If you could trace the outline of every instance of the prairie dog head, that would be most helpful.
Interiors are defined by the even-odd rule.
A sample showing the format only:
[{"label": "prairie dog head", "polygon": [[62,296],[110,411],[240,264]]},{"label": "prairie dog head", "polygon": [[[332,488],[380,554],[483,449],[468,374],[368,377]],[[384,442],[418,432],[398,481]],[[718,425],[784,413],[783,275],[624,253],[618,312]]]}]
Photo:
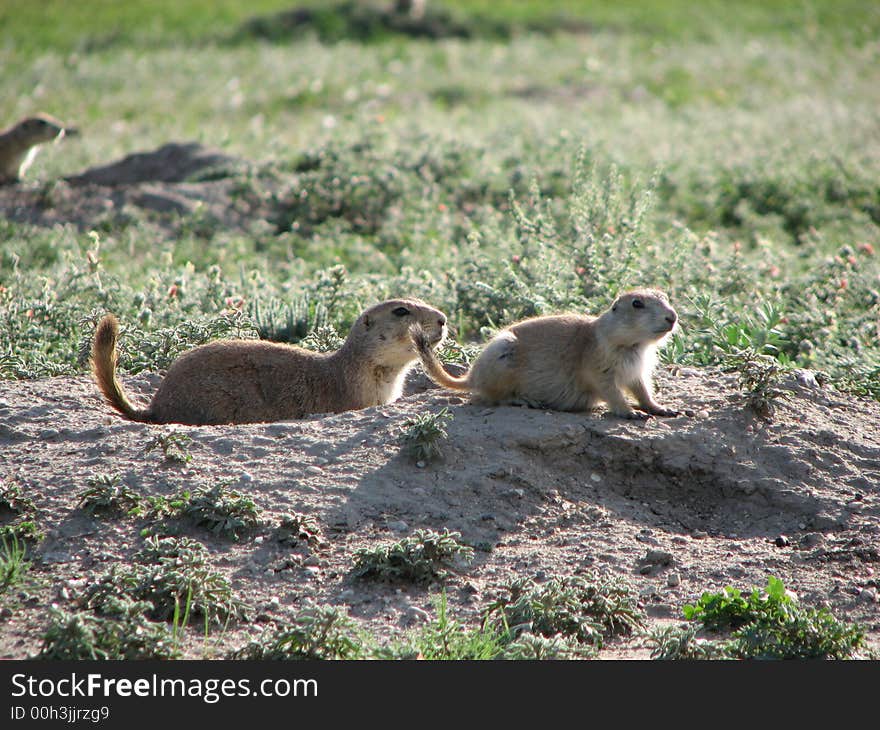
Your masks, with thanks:
[{"label": "prairie dog head", "polygon": [[25,118],[15,125],[13,132],[24,142],[30,145],[41,144],[64,136],[78,134],[76,129],[67,127],[60,121],[46,114],[39,114],[32,117]]},{"label": "prairie dog head", "polygon": [[675,328],[678,317],[664,292],[652,289],[638,289],[621,294],[602,317],[607,323],[605,330],[612,341],[619,346],[655,345],[661,343]]},{"label": "prairie dog head", "polygon": [[415,361],[419,357],[412,338],[411,331],[413,327],[419,327],[425,332],[434,347],[439,345],[447,335],[447,318],[443,312],[419,300],[405,299],[394,299],[383,302],[364,311],[353,326],[350,337],[355,337],[360,346],[367,351],[376,363],[386,367],[399,368]]}]

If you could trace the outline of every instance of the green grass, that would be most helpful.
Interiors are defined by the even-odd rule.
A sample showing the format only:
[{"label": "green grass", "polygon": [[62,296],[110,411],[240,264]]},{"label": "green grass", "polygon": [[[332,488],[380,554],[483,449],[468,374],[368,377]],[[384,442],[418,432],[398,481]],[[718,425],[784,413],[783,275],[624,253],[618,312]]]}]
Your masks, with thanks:
[{"label": "green grass", "polygon": [[[687,38],[718,34],[718,17],[724,17],[726,29],[737,32],[788,35],[795,32],[825,33],[862,40],[873,37],[880,25],[880,13],[872,4],[856,0],[840,2],[738,2],[735,10],[721,0],[711,0],[696,7],[684,0],[645,0],[631,4],[604,3],[597,0],[500,0],[432,0],[427,5],[448,8],[463,16],[481,16],[512,24],[554,27],[560,18],[581,20],[598,29],[625,30],[652,38]],[[237,0],[187,0],[183,2],[156,0],[150,4],[120,3],[109,0],[91,0],[73,5],[62,0],[43,0],[39,5],[25,0],[7,0],[0,9],[0,22],[5,28],[5,42],[19,51],[36,55],[47,50],[90,52],[117,46],[156,47],[156,43],[170,45],[208,42],[220,38],[249,18],[299,6],[321,7],[319,0],[254,0],[245,4]]]},{"label": "green grass", "polygon": [[[222,2],[210,13],[200,3],[161,4],[148,10],[136,4],[45,4],[48,23],[20,2],[4,48],[2,89],[12,117],[41,109],[71,118],[84,132],[39,154],[29,182],[50,210],[65,188],[55,177],[174,140],[197,140],[252,162],[250,169],[231,171],[232,207],[259,204],[264,216],[230,227],[205,210],[163,221],[133,206],[92,216],[89,230],[0,221],[0,378],[30,378],[86,372],[90,336],[99,315],[112,310],[122,321],[120,369],[125,373],[165,369],[180,352],[217,337],[261,337],[332,350],[365,305],[392,295],[420,296],[447,312],[460,346],[472,347],[517,318],[569,309],[601,310],[621,288],[643,283],[665,288],[681,314],[682,330],[663,354],[668,362],[723,366],[729,355],[749,349],[778,361],[761,370],[809,367],[849,392],[880,398],[877,316],[880,311],[880,148],[873,133],[879,99],[876,48],[855,42],[880,27],[880,10],[867,3],[738,3],[734,14],[720,4],[645,1],[631,5],[588,3],[452,3],[455,9],[520,24],[545,20],[563,11],[593,20],[590,34],[517,33],[504,43],[489,39],[322,44],[309,37],[284,43],[214,42],[252,14],[285,8],[287,4]],[[121,29],[112,42],[65,55],[86,35],[86,7],[102,11],[106,27]],[[768,406],[769,384],[752,384],[758,410]]]},{"label": "green grass", "polygon": [[27,559],[27,550],[25,544],[20,542],[14,533],[8,540],[6,536],[0,536],[0,595],[19,584],[23,579],[30,567],[30,563]]}]

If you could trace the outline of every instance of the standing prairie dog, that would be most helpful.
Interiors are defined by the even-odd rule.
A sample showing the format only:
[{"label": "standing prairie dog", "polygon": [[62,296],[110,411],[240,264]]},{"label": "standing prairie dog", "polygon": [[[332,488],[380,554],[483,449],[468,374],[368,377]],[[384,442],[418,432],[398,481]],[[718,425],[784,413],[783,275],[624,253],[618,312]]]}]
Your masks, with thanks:
[{"label": "standing prairie dog", "polygon": [[37,152],[39,145],[69,135],[74,135],[78,133],[76,128],[66,126],[61,122],[45,113],[23,119],[0,133],[0,184],[18,182],[31,164]]},{"label": "standing prairie dog", "polygon": [[255,340],[220,340],[202,345],[182,354],[173,362],[147,408],[133,407],[116,376],[116,344],[119,326],[114,315],[105,315],[97,326],[92,346],[91,367],[98,386],[110,405],[130,420],[151,423],[178,423],[198,425],[265,422],[293,419],[316,413],[340,412],[389,403],[401,395],[404,378],[419,356],[413,344],[411,328],[416,325],[422,333],[422,346],[428,349],[439,344],[446,337],[446,317],[442,312],[418,300],[393,299],[374,306],[361,313],[340,349],[331,353],[316,353],[292,345]]},{"label": "standing prairie dog", "polygon": [[[651,377],[656,361],[656,348],[674,328],[678,316],[662,292],[650,289],[641,289],[621,294],[609,309],[597,317],[571,314],[537,317],[522,321],[502,331],[491,340],[464,376],[455,378],[445,371],[431,346],[429,338],[416,330],[413,335],[425,370],[436,383],[450,389],[470,392],[479,400],[491,403],[523,404],[565,411],[580,411],[594,408],[602,400],[615,415],[629,419],[645,418],[649,415],[674,416],[678,413],[660,405],[653,399]],[[635,411],[626,399],[626,391],[634,396],[642,413]]]}]

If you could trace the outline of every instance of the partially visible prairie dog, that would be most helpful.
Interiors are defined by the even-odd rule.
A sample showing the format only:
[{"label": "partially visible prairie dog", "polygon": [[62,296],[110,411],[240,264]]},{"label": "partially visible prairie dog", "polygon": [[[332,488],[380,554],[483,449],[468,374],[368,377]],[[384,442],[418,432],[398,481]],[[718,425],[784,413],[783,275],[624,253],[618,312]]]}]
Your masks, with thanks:
[{"label": "partially visible prairie dog", "polygon": [[46,114],[40,114],[24,119],[0,132],[0,184],[16,182],[21,179],[36,155],[39,145],[69,135],[78,134],[78,129],[71,127],[67,127],[60,121]]},{"label": "partially visible prairie dog", "polygon": [[446,317],[442,312],[418,300],[394,299],[374,306],[361,313],[340,349],[331,353],[316,353],[292,345],[255,340],[220,340],[202,345],[182,354],[174,361],[146,409],[132,406],[116,376],[118,323],[114,315],[105,315],[97,326],[92,346],[91,365],[97,384],[110,405],[130,420],[152,423],[179,423],[197,425],[265,422],[293,419],[316,413],[340,412],[389,403],[401,395],[404,378],[419,356],[413,344],[411,327],[418,326],[423,348],[430,349],[446,337]]},{"label": "partially visible prairie dog", "polygon": [[[598,317],[571,314],[537,317],[522,321],[502,331],[491,340],[463,377],[453,377],[444,370],[428,338],[416,331],[414,337],[425,370],[436,383],[450,389],[471,392],[478,400],[490,403],[516,403],[567,411],[589,410],[604,400],[615,415],[626,418],[647,418],[645,414],[674,417],[678,413],[660,405],[653,399],[651,377],[656,361],[656,348],[674,328],[678,317],[664,293],[650,289],[639,289],[620,295],[610,308]],[[635,411],[626,398],[627,391],[634,396],[642,413]]]}]

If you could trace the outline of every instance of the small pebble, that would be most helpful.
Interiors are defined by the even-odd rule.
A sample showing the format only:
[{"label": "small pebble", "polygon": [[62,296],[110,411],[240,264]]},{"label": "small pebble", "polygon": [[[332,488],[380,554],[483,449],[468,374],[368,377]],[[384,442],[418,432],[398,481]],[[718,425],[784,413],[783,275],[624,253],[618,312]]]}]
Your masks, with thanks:
[{"label": "small pebble", "polygon": [[639,567],[639,573],[642,575],[647,575],[651,573],[652,567],[651,565],[643,565]]},{"label": "small pebble", "polygon": [[258,545],[263,543],[265,538],[263,537],[265,536],[256,536],[253,542]]},{"label": "small pebble", "polygon": [[678,587],[681,583],[681,577],[679,573],[670,573],[667,577],[667,586],[672,587]]},{"label": "small pebble", "polygon": [[408,523],[401,520],[389,522],[387,524],[388,529],[395,532],[406,532],[409,528]]},{"label": "small pebble", "polygon": [[420,460],[415,463],[416,467],[420,469],[425,468],[426,464],[426,462],[422,460]]},{"label": "small pebble", "polygon": [[250,473],[246,471],[242,472],[238,480],[243,483],[249,483],[253,482],[254,476]]},{"label": "small pebble", "polygon": [[784,535],[780,535],[775,538],[774,543],[776,547],[787,547],[790,545],[790,541],[788,537]]},{"label": "small pebble", "polygon": [[708,533],[707,532],[698,530],[699,531],[694,531],[692,534],[693,539],[704,539],[708,537]]},{"label": "small pebble", "polygon": [[592,482],[596,483],[601,482],[601,476],[596,473],[591,473],[590,478]]}]

